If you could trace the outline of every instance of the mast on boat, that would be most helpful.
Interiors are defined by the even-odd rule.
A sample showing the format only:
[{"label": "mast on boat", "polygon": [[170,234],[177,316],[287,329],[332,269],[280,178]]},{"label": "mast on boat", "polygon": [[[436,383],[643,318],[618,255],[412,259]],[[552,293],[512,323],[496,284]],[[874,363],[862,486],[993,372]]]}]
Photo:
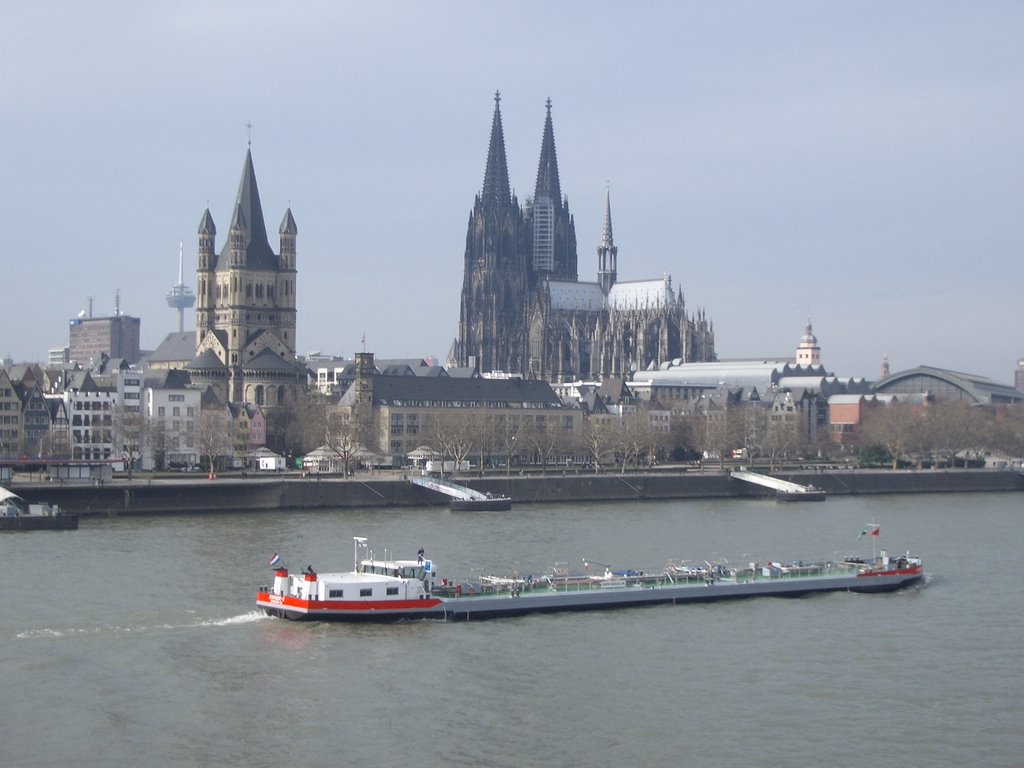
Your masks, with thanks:
[{"label": "mast on boat", "polygon": [[367,539],[364,537],[353,537],[354,547],[354,560],[353,573],[358,572],[358,551],[360,547],[366,548],[367,544]]}]

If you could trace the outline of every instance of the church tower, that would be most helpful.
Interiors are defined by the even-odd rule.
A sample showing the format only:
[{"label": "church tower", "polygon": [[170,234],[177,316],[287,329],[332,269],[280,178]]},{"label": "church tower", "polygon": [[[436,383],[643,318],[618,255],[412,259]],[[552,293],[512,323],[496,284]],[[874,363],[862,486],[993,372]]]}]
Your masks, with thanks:
[{"label": "church tower", "polygon": [[196,322],[197,360],[190,364],[193,378],[200,382],[217,377],[227,382],[220,394],[225,400],[270,406],[298,396],[302,381],[295,359],[296,297],[296,224],[289,208],[280,227],[280,255],[274,253],[268,239],[251,153],[247,148],[241,179],[233,208],[227,240],[218,256],[215,250],[216,227],[207,208],[199,225],[197,280],[199,292]]},{"label": "church tower", "polygon": [[525,352],[524,332],[525,318],[524,298],[527,286],[527,272],[525,260],[525,238],[527,229],[518,202],[510,189],[500,109],[500,93],[496,93],[491,132],[482,191],[477,195],[469,218],[464,263],[464,272],[457,356],[460,366],[475,365],[480,372],[521,370]]},{"label": "church tower", "polygon": [[796,351],[796,364],[804,366],[821,366],[821,361],[820,348],[816,337],[813,333],[810,318],[808,318],[804,334],[801,338]]},{"label": "church tower", "polygon": [[552,102],[548,98],[534,197],[527,205],[527,215],[530,227],[530,272],[531,286],[547,277],[560,280],[574,281],[578,279],[576,238],[573,218],[569,211],[567,198],[563,198],[561,191],[551,113]]},{"label": "church tower", "polygon": [[198,259],[197,270],[198,304],[196,311],[196,345],[198,346],[214,323],[216,295],[216,282],[214,272],[214,266],[216,262],[215,247],[216,228],[209,210],[206,208],[198,229]]},{"label": "church tower", "polygon": [[267,288],[272,291],[280,315],[279,322],[283,338],[294,352],[297,310],[296,303],[296,279],[297,275],[296,255],[297,226],[289,206],[286,211],[279,229],[280,263],[276,278],[276,285]]},{"label": "church tower", "polygon": [[614,244],[610,208],[610,189],[606,194],[606,207],[603,224],[602,241],[597,250],[598,256],[598,281],[603,293],[607,296],[617,279],[617,248]]}]

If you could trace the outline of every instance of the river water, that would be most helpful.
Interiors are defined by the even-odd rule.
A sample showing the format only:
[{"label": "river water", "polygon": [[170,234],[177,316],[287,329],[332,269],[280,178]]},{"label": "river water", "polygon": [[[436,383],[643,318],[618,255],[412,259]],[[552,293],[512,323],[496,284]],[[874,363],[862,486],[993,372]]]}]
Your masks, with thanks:
[{"label": "river water", "polygon": [[[0,623],[0,766],[386,766],[680,766],[831,765],[1011,766],[1024,764],[1024,532],[1021,495],[1011,494],[935,495],[833,498],[820,505],[744,500],[524,505],[509,513],[454,513],[438,508],[85,519],[77,532],[4,535],[0,540],[0,564],[5,572]],[[422,545],[444,575],[539,574],[561,561],[579,571],[582,557],[623,567],[660,567],[669,561],[815,559],[871,552],[872,540],[856,536],[873,519],[881,525],[881,545],[923,556],[929,577],[923,586],[887,595],[840,594],[534,616],[468,623],[415,622],[378,626],[284,622],[254,612],[254,588],[272,578],[267,559],[278,551],[293,569],[350,570],[353,535],[368,536],[376,554],[409,555]]]}]

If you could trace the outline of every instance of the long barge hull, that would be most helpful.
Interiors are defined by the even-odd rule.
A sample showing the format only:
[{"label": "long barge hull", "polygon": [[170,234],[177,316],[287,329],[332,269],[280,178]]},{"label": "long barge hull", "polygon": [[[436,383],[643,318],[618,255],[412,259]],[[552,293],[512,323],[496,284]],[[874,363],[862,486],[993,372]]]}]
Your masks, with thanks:
[{"label": "long barge hull", "polygon": [[79,525],[78,517],[75,513],[56,516],[28,515],[0,517],[0,532],[32,531],[45,530],[77,530]]},{"label": "long barge hull", "polygon": [[671,603],[678,604],[772,596],[795,597],[818,593],[842,591],[859,592],[885,592],[899,590],[921,580],[924,576],[922,566],[903,569],[868,573],[756,579],[748,581],[718,580],[709,584],[689,582],[681,583],[640,584],[609,588],[599,587],[557,589],[535,588],[515,593],[482,594],[426,598],[425,600],[365,603],[354,601],[318,601],[259,591],[256,604],[268,614],[294,620],[361,622],[389,622],[421,619],[451,621],[491,619],[536,613],[609,609]]}]

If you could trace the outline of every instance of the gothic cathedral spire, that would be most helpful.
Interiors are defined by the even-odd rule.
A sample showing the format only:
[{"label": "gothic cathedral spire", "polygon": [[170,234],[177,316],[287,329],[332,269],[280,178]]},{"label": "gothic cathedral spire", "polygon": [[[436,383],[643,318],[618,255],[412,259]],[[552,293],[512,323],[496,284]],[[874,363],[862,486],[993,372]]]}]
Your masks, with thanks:
[{"label": "gothic cathedral spire", "polygon": [[601,245],[597,248],[598,256],[598,279],[602,292],[607,295],[617,280],[617,248],[614,244],[610,207],[610,188],[606,193],[606,206],[605,210]]},{"label": "gothic cathedral spire", "polygon": [[567,199],[563,198],[560,185],[551,111],[552,103],[549,97],[546,102],[546,113],[534,196],[528,214],[532,229],[530,263],[532,285],[546,277],[562,280],[577,280],[577,259],[574,223],[568,207]]},{"label": "gothic cathedral spire", "polygon": [[520,370],[525,353],[524,310],[519,303],[526,294],[525,227],[521,210],[510,189],[500,109],[500,95],[497,91],[482,192],[477,196],[468,225],[464,262],[465,266],[457,357],[461,365],[474,367],[482,372]]},{"label": "gothic cathedral spire", "polygon": [[552,103],[549,97],[546,102],[546,114],[535,190],[534,199],[547,198],[558,204],[562,200],[551,114]]},{"label": "gothic cathedral spire", "polygon": [[486,207],[494,206],[500,208],[508,207],[511,203],[510,187],[500,109],[500,92],[496,91],[494,96],[495,104],[487,159],[481,199],[482,203]]}]

